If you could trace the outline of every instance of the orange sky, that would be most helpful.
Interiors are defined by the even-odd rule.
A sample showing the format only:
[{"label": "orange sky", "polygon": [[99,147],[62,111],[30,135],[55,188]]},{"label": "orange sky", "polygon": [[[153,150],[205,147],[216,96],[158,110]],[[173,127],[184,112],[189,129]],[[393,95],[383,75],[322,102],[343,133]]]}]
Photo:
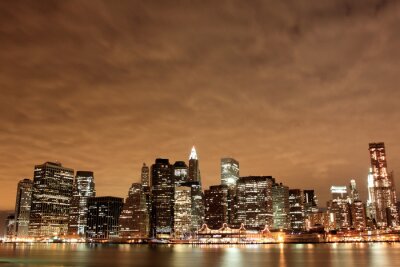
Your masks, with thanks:
[{"label": "orange sky", "polygon": [[324,207],[331,184],[346,185],[352,177],[356,179],[363,197],[366,198],[366,178],[369,166],[368,143],[378,141],[386,142],[389,169],[400,172],[400,104],[400,65],[400,4],[392,1],[338,1],[303,0],[299,1],[167,1],[38,1],[28,2],[0,1],[0,209],[13,209],[17,181],[25,177],[32,177],[34,165],[56,160],[76,170],[93,170],[99,195],[126,196],[130,183],[139,181],[140,168],[143,162],[151,164],[157,156],[187,161],[192,144],[197,146],[204,187],[219,183],[219,159],[228,155],[240,161],[240,175],[271,175],[292,188],[314,188]]}]

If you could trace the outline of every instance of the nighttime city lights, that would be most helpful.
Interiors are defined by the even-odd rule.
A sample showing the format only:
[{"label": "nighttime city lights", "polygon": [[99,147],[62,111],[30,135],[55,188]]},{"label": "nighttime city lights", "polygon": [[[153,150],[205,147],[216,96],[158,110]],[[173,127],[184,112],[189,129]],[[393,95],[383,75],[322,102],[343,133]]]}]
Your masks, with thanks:
[{"label": "nighttime city lights", "polygon": [[281,267],[394,266],[400,261],[400,104],[400,0],[256,0],[252,1],[224,0],[179,1],[175,0],[84,0],[0,0],[0,266],[65,266],[202,267],[277,266]]}]

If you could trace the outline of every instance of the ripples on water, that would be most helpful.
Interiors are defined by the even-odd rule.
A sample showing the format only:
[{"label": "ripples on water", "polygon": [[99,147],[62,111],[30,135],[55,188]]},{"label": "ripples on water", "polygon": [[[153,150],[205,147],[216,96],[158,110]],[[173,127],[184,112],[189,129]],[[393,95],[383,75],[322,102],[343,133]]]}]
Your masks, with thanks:
[{"label": "ripples on water", "polygon": [[376,266],[380,267],[389,266],[400,266],[400,243],[366,243],[364,244],[299,244],[255,245],[205,245],[201,246],[181,245],[119,245],[73,244],[0,244],[0,267],[11,266],[147,266],[158,266],[167,267],[171,266],[194,267],[203,267],[222,266],[227,267],[246,266],[274,266],[319,267]]}]

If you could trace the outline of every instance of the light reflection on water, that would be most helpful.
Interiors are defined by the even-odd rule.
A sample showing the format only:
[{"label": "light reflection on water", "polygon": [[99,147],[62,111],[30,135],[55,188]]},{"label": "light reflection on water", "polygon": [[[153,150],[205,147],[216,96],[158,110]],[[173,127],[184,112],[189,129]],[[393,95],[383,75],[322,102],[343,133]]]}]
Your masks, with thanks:
[{"label": "light reflection on water", "polygon": [[200,245],[196,246],[184,245],[118,245],[84,244],[0,244],[0,267],[5,266],[160,266],[205,267],[220,266],[225,267],[248,266],[317,267],[374,266],[384,267],[389,266],[399,266],[400,258],[400,243],[375,243],[365,244],[285,244],[263,245]]}]

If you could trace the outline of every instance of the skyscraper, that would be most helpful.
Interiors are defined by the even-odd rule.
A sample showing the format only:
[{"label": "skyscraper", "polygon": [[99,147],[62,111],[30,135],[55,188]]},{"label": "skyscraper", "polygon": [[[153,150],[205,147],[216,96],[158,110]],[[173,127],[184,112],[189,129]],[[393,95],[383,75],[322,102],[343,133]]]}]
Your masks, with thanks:
[{"label": "skyscraper", "polygon": [[328,209],[330,213],[334,214],[335,224],[337,228],[347,228],[351,227],[351,217],[350,202],[350,198],[348,197],[347,188],[346,186],[332,186],[331,189],[332,200],[328,202]]},{"label": "skyscraper", "polygon": [[366,227],[366,214],[365,207],[364,203],[360,200],[357,199],[352,202],[350,208],[351,211],[352,227],[357,230],[364,230]]},{"label": "skyscraper", "polygon": [[222,158],[221,161],[221,183],[222,185],[226,185],[232,187],[236,186],[237,181],[239,178],[239,162],[232,158]]},{"label": "skyscraper", "polygon": [[89,197],[95,197],[95,189],[94,176],[93,172],[89,171],[77,171],[74,183],[73,191],[73,195],[71,201],[70,211],[69,218],[69,225],[68,232],[70,235],[74,235],[85,236],[85,233],[87,225],[87,214],[88,212],[87,201]]},{"label": "skyscraper", "polygon": [[151,190],[152,194],[151,227],[151,236],[156,237],[165,237],[169,236],[172,232],[173,228],[173,223],[174,215],[173,211],[174,199],[174,183],[173,168],[168,159],[164,159],[158,158],[152,166],[151,169],[151,180],[152,188]]},{"label": "skyscraper", "polygon": [[349,188],[350,193],[350,197],[351,203],[352,203],[357,200],[359,200],[359,193],[357,189],[356,182],[353,178],[352,180],[351,178]]},{"label": "skyscraper", "polygon": [[209,190],[205,190],[205,222],[209,228],[214,229],[218,229],[222,227],[223,223],[228,223],[228,186],[224,185],[216,185],[214,186],[210,186]]},{"label": "skyscraper", "polygon": [[19,181],[17,189],[16,203],[15,208],[15,221],[16,219],[15,228],[15,236],[19,238],[28,237],[28,233],[29,219],[31,206],[32,188],[33,184],[32,180],[28,179],[24,179]]},{"label": "skyscraper", "polygon": [[141,237],[139,238],[147,237],[149,233],[149,215],[147,207],[146,199],[146,195],[143,189],[142,184],[138,183],[133,183],[130,188],[119,219],[120,229],[119,233],[121,237],[125,237],[129,238],[136,237]]},{"label": "skyscraper", "polygon": [[201,185],[201,181],[200,172],[198,158],[196,150],[194,146],[193,145],[189,158],[189,170],[188,181],[193,182],[199,182]]},{"label": "skyscraper", "polygon": [[272,227],[273,223],[273,211],[272,188],[272,184],[276,181],[270,176],[249,176],[245,177],[240,177],[237,183],[237,207],[235,224],[239,225],[242,223],[249,229],[260,230],[265,228],[265,226]]},{"label": "skyscraper", "polygon": [[273,228],[276,229],[289,229],[290,227],[289,212],[289,188],[281,183],[280,184],[274,183],[272,187],[273,210]]},{"label": "skyscraper", "polygon": [[56,235],[63,235],[67,233],[68,227],[68,222],[70,205],[72,194],[74,176],[74,169],[66,168],[59,163],[46,162],[44,164],[35,166],[34,173],[30,218],[29,227],[29,235],[33,237],[48,237]]},{"label": "skyscraper", "polygon": [[371,203],[375,211],[373,215],[378,227],[394,226],[398,225],[398,216],[395,204],[397,201],[394,181],[393,176],[388,173],[385,146],[383,142],[379,143],[370,143],[369,146],[370,157],[371,159],[372,177]]},{"label": "skyscraper", "polygon": [[107,239],[114,238],[118,237],[119,231],[119,216],[120,216],[123,204],[123,199],[118,197],[108,196],[101,197],[90,197],[87,201],[88,205],[87,226],[86,234],[87,238],[92,239]]},{"label": "skyscraper", "polygon": [[150,173],[149,168],[144,162],[143,165],[141,169],[141,180],[142,186],[146,188],[150,188]]},{"label": "skyscraper", "polygon": [[300,232],[298,231],[303,231],[305,227],[304,209],[303,202],[303,194],[302,190],[298,189],[290,189],[289,192],[289,209],[290,223],[290,227],[293,231]]},{"label": "skyscraper", "polygon": [[185,186],[175,186],[174,203],[174,234],[175,238],[187,238],[191,234],[192,216],[192,204],[191,191],[191,187]]}]

